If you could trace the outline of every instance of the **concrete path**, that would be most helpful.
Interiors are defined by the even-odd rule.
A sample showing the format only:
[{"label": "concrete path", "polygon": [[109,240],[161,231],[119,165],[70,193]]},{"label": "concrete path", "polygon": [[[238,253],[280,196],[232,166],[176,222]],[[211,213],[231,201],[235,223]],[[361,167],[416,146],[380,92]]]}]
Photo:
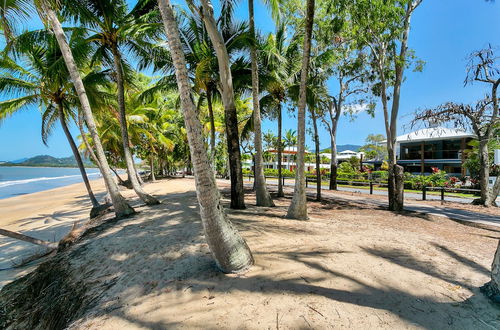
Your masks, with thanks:
[{"label": "concrete path", "polygon": [[[414,201],[410,199],[405,200],[405,210],[412,211],[435,216],[439,216],[455,220],[500,227],[500,215],[493,215],[465,210],[457,208],[451,207],[449,205],[440,207],[440,206],[425,204],[425,201]],[[388,207],[388,201],[377,198],[371,198],[369,194],[362,189],[348,188],[353,190],[341,189],[340,190],[355,192],[360,194],[353,195],[349,195],[328,190],[325,188],[322,192],[323,196],[328,197],[332,197],[341,200],[360,202],[370,204],[374,204],[385,207]],[[275,190],[277,182],[273,183],[271,179],[266,182],[272,190]],[[285,191],[288,193],[293,193],[293,189],[290,184],[285,184]],[[308,195],[314,196],[315,192],[315,187],[308,186]],[[251,188],[254,183],[244,180],[245,186]],[[405,197],[412,198],[411,194],[405,194]],[[229,183],[229,180],[219,180],[222,182]],[[446,198],[447,201],[454,201],[450,198]],[[386,195],[388,192],[378,191]],[[435,196],[439,201],[439,196]],[[428,197],[433,196],[428,194]]]}]

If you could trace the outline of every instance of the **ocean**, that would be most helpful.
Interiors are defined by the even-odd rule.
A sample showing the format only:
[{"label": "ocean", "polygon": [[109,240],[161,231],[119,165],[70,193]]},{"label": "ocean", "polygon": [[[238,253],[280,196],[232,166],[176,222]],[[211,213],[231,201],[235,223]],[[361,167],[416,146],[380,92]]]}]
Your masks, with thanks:
[{"label": "ocean", "polygon": [[[83,182],[78,168],[63,168],[41,167],[0,167],[0,199],[12,197],[46,190],[69,185],[76,183]],[[85,169],[90,180],[100,178],[100,174],[98,169]]]}]

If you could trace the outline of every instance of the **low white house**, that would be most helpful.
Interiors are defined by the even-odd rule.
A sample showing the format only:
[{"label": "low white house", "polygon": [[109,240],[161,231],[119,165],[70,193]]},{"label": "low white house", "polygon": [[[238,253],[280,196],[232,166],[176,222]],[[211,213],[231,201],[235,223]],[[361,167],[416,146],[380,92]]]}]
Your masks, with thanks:
[{"label": "low white house", "polygon": [[[360,159],[364,156],[364,153],[362,152],[357,152],[350,150],[346,150],[337,153],[337,161],[339,162],[346,161],[352,158],[353,157]],[[330,158],[330,154],[328,157]]]},{"label": "low white house", "polygon": [[[297,152],[297,147],[285,147],[282,152],[282,168],[289,170],[294,171],[296,167],[295,156]],[[267,149],[266,153],[270,154],[273,159],[270,161],[264,161],[264,167],[271,169],[278,169],[278,159],[277,150],[271,149]],[[360,158],[363,153],[356,152],[348,150],[337,153],[337,159],[339,162],[348,160],[354,156]],[[322,159],[328,158],[328,163],[321,163],[320,166],[321,169],[330,169],[330,165],[331,153],[321,153],[320,155]],[[315,162],[306,162],[305,167],[307,171],[313,171],[317,168]],[[311,154],[307,149],[305,154]]]}]

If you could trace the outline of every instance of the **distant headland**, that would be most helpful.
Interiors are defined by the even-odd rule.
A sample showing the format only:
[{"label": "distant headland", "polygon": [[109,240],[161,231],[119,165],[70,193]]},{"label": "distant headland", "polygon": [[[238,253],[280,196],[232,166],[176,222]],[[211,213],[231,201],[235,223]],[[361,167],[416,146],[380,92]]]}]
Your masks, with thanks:
[{"label": "distant headland", "polygon": [[[18,166],[41,167],[78,167],[74,156],[59,158],[54,157],[47,155],[39,155],[29,158],[21,159],[14,161],[0,161],[0,166]],[[83,158],[84,163],[85,167],[97,167],[87,158]]]}]

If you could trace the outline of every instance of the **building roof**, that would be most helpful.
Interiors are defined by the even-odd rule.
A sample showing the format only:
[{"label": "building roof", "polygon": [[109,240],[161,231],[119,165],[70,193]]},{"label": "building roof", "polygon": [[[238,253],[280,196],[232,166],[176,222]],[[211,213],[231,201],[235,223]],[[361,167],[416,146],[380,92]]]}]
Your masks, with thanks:
[{"label": "building roof", "polygon": [[337,153],[340,155],[343,154],[358,154],[358,152],[350,150],[345,150]]},{"label": "building roof", "polygon": [[[296,154],[297,152],[297,146],[292,146],[294,147],[287,147],[283,148],[282,153],[285,154]],[[266,152],[275,153],[279,152],[275,149],[267,149]],[[305,152],[306,154],[310,152],[306,149]]]},{"label": "building roof", "polygon": [[475,135],[459,129],[454,129],[442,127],[434,127],[422,129],[406,134],[397,137],[396,142],[416,142],[434,140],[451,139],[470,138],[474,138],[477,136]]}]

